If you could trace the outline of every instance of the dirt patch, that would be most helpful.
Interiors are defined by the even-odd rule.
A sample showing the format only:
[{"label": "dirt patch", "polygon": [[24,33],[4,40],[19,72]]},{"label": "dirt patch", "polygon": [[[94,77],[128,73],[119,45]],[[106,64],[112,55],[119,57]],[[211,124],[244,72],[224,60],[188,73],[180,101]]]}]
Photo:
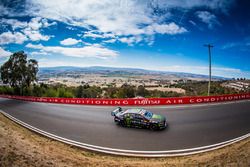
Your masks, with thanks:
[{"label": "dirt patch", "polygon": [[115,156],[91,152],[58,142],[39,135],[28,130],[16,124],[0,114],[0,167],[23,166],[62,166],[97,166],[104,167],[108,166],[115,167],[122,166],[126,167],[131,166],[169,166],[173,167],[186,166],[235,166],[247,167],[250,163],[250,138],[218,150],[200,154],[188,156],[165,158],[134,158]]}]

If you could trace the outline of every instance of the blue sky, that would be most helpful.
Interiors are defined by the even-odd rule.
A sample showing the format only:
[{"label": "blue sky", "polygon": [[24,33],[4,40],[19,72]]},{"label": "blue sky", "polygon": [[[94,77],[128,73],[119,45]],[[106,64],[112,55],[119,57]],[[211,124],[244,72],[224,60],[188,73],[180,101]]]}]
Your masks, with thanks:
[{"label": "blue sky", "polygon": [[93,66],[127,67],[166,71],[187,72],[199,74],[208,74],[208,51],[203,45],[209,43],[213,44],[212,55],[212,75],[231,77],[243,77],[250,78],[250,11],[248,10],[250,3],[248,0],[150,0],[119,0],[115,1],[105,0],[94,0],[90,1],[82,0],[15,0],[11,1],[5,0],[0,0],[0,64],[6,61],[11,53],[21,50],[25,51],[29,57],[38,60],[40,67],[65,66],[78,66],[82,67]]}]

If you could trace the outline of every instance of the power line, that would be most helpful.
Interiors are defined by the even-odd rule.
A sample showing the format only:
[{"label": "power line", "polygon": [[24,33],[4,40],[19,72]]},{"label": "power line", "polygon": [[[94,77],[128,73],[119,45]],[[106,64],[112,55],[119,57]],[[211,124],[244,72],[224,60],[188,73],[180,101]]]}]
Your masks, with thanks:
[{"label": "power line", "polygon": [[209,76],[208,91],[208,97],[210,95],[210,91],[211,81],[211,48],[215,46],[212,45],[210,44],[206,44],[203,46],[208,47],[209,62]]}]

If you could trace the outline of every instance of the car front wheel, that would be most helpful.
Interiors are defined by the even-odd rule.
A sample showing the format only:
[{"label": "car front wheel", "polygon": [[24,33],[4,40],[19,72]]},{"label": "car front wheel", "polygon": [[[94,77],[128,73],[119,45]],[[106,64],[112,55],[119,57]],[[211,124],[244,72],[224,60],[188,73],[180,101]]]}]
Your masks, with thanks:
[{"label": "car front wheel", "polygon": [[126,125],[124,121],[122,120],[118,123],[122,126],[125,127]]},{"label": "car front wheel", "polygon": [[151,130],[157,130],[158,128],[159,127],[155,124],[151,124],[150,127]]}]

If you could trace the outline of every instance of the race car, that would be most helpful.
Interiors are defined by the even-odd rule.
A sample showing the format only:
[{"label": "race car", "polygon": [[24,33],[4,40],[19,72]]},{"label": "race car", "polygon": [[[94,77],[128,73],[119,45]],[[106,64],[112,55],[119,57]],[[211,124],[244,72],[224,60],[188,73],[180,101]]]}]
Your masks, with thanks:
[{"label": "race car", "polygon": [[122,126],[129,127],[148,128],[152,130],[154,130],[165,129],[167,126],[166,118],[164,116],[156,114],[154,114],[151,112],[147,110],[143,109],[130,109],[124,110],[120,107],[111,112],[111,115],[114,116],[114,122]]}]

